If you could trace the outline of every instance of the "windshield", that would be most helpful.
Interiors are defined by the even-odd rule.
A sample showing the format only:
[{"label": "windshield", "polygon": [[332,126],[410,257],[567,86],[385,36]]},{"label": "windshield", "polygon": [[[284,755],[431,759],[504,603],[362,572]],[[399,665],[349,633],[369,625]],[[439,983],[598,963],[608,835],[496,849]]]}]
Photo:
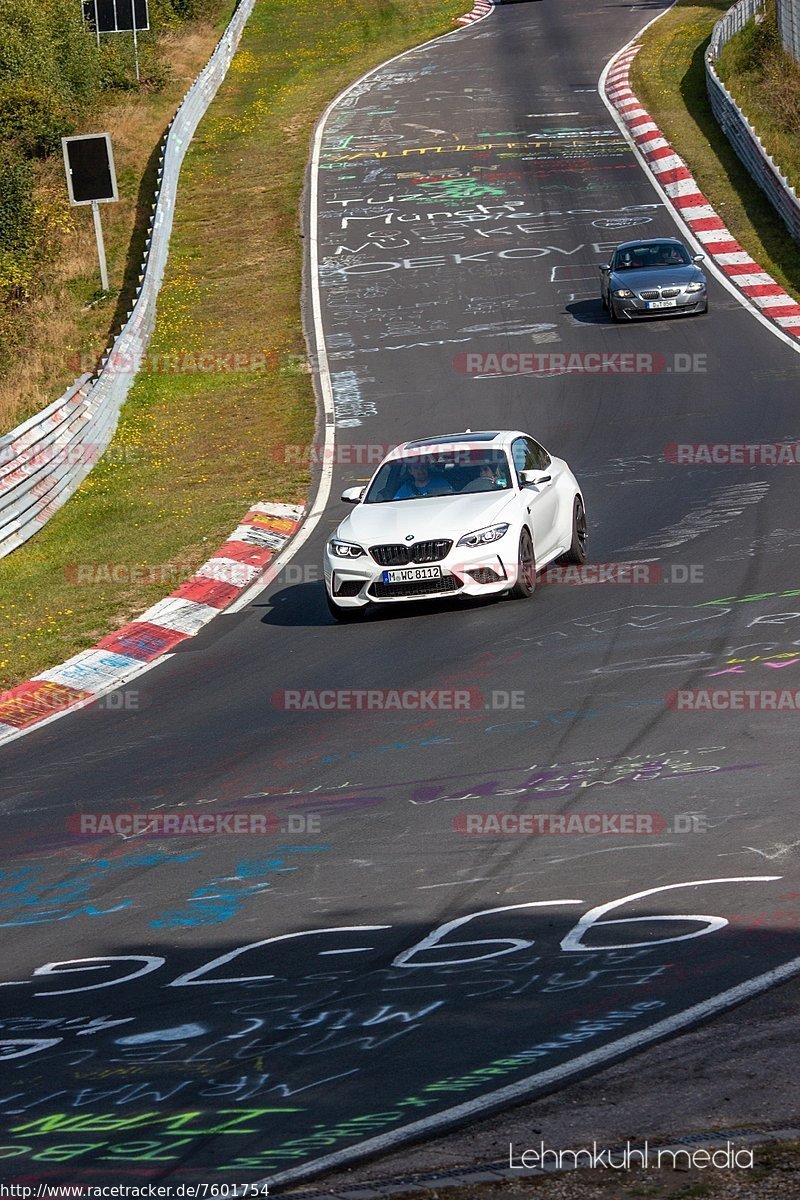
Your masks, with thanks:
[{"label": "windshield", "polygon": [[692,261],[684,246],[673,243],[656,243],[637,246],[630,246],[616,252],[614,259],[613,270],[620,271],[635,269],[657,269],[686,266]]},{"label": "windshield", "polygon": [[506,490],[511,487],[511,476],[506,451],[491,448],[465,449],[439,451],[435,449],[406,454],[401,458],[385,462],[378,471],[364,499],[364,503],[371,504],[455,494],[465,494],[485,491]]}]

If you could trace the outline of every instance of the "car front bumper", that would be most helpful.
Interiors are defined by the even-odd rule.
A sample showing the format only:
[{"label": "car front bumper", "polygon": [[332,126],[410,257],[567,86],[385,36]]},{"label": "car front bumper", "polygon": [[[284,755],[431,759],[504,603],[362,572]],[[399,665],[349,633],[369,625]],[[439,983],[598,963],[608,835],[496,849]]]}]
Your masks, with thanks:
[{"label": "car front bumper", "polygon": [[[441,560],[429,563],[410,564],[406,567],[381,567],[368,553],[358,559],[341,559],[326,551],[324,567],[326,588],[337,605],[349,608],[363,607],[369,603],[381,604],[411,601],[443,599],[457,595],[477,597],[503,593],[515,585],[517,574],[517,537],[509,530],[502,539],[488,545],[474,548],[456,546]],[[440,568],[441,574],[435,579],[411,579],[398,583],[389,582],[385,577],[388,572],[403,570],[426,573],[429,568]]]},{"label": "car front bumper", "polygon": [[700,292],[682,294],[674,298],[674,303],[667,307],[652,308],[647,306],[653,301],[647,301],[638,296],[624,298],[612,297],[615,310],[620,317],[632,320],[643,318],[661,318],[673,315],[686,315],[704,310],[707,303],[707,292],[704,290]]}]

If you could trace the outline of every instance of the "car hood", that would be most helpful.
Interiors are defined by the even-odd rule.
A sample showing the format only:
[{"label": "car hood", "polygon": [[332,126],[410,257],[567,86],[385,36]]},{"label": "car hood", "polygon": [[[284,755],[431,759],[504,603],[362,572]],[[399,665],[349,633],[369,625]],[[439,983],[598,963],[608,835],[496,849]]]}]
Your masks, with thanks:
[{"label": "car hood", "polygon": [[626,288],[636,291],[661,287],[683,286],[692,282],[704,282],[705,276],[695,263],[680,267],[630,269],[611,273],[614,287]]},{"label": "car hood", "polygon": [[435,538],[451,538],[455,541],[466,533],[503,520],[504,511],[510,507],[514,492],[509,489],[501,492],[481,492],[469,494],[457,494],[357,506],[338,527],[337,536],[366,546],[387,543],[406,543],[407,536],[412,534],[414,542]]}]

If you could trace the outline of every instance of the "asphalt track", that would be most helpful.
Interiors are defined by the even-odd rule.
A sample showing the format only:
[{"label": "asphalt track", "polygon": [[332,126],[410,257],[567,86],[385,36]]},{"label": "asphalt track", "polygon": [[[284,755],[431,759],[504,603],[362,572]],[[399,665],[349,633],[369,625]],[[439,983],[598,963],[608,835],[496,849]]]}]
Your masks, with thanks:
[{"label": "asphalt track", "polygon": [[[671,443],[794,441],[798,358],[713,281],[709,316],[628,326],[609,324],[597,302],[597,265],[621,236],[675,231],[595,89],[603,64],[659,7],[546,1],[502,6],[487,20],[394,61],[349,92],[326,121],[319,168],[320,315],[338,424],[332,503],[284,575],[240,612],[225,616],[135,685],[136,711],[85,710],[20,739],[3,751],[2,1006],[2,1178],[13,1182],[286,1181],[549,1089],[699,1021],[795,968],[800,901],[795,806],[796,711],[679,711],[666,702],[674,688],[793,691],[799,686],[800,582],[792,471],[786,467],[678,466],[664,457]],[[523,427],[568,460],[585,487],[593,562],[651,561],[661,582],[542,586],[530,601],[383,611],[355,627],[331,624],[318,572],[324,540],[342,515],[337,492],[369,475],[362,448],[464,428]],[[269,813],[281,827],[267,836],[80,836],[76,815]],[[287,711],[284,690],[471,689],[469,711]],[[552,373],[477,376],[464,373],[464,352],[647,354],[647,373]],[[528,836],[466,834],[468,813],[538,813],[542,831]],[[608,833],[560,832],[547,815],[606,814]],[[639,820],[638,834],[617,832],[622,813]]]}]

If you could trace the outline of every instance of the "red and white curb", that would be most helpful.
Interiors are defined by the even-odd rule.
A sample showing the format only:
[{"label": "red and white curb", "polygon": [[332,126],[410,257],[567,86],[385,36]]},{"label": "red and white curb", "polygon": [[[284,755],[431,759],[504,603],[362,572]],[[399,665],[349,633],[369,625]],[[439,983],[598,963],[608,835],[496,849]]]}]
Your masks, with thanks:
[{"label": "red and white curb", "polygon": [[462,25],[467,25],[482,19],[492,11],[494,4],[489,0],[476,0],[473,9],[468,13],[454,19],[454,23]]},{"label": "red and white curb", "polygon": [[89,704],[102,695],[155,665],[185,639],[196,635],[259,578],[297,530],[305,512],[303,506],[273,503],[255,503],[227,540],[186,582],[125,626],[101,639],[95,646],[9,690],[0,693],[0,744],[13,739],[32,727]]},{"label": "red and white curb", "polygon": [[800,304],[755,261],[734,238],[699,187],[682,158],[677,154],[631,89],[629,79],[630,65],[642,46],[635,44],[624,49],[612,61],[604,76],[605,96],[617,112],[637,149],[680,218],[727,280],[758,312],[760,316],[791,337],[800,339]]}]

